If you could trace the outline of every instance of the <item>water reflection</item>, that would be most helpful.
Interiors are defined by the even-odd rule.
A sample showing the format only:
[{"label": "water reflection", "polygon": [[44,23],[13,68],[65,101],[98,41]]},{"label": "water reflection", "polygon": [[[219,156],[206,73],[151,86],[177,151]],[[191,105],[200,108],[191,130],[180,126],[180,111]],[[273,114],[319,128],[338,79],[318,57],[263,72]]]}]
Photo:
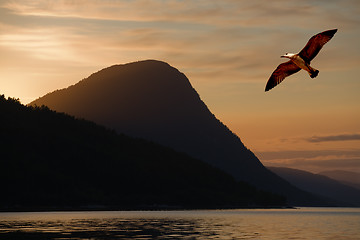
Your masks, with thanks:
[{"label": "water reflection", "polygon": [[166,219],[129,219],[111,218],[109,219],[83,219],[64,221],[0,221],[0,238],[3,239],[89,239],[167,239],[181,239],[216,238],[222,226],[218,226],[218,228],[207,229],[206,225],[197,220],[188,220],[178,219],[174,220]]},{"label": "water reflection", "polygon": [[258,210],[190,211],[130,212],[68,212],[46,213],[0,213],[0,239],[24,239],[37,240],[54,239],[58,240],[67,239],[90,239],[94,240],[109,239],[291,239],[360,239],[360,209],[334,209],[304,209],[300,210]]}]

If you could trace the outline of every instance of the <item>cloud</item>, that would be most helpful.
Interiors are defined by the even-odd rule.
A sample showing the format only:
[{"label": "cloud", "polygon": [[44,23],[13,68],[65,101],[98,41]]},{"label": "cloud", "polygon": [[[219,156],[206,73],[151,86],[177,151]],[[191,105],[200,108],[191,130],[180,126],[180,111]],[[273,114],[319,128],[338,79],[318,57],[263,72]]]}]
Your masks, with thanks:
[{"label": "cloud", "polygon": [[210,4],[203,0],[193,1],[183,1],[171,0],[167,1],[125,0],[81,0],[75,1],[63,0],[41,1],[34,1],[28,0],[26,1],[6,1],[0,6],[10,9],[18,14],[29,15],[59,17],[85,18],[92,19],[131,21],[169,21],[173,22],[182,21],[197,21],[201,22],[204,17],[211,16],[215,18],[224,15],[222,4]]},{"label": "cloud", "polygon": [[[218,72],[233,71],[233,77],[247,71],[250,76],[256,71],[258,76],[261,71],[267,75],[277,64],[271,64],[283,51],[298,50],[305,44],[304,35],[304,26],[314,27],[325,18],[317,18],[317,11],[322,8],[326,9],[323,16],[333,16],[337,14],[331,4],[314,4],[310,1],[266,1],[262,0],[252,1],[240,1],[226,0],[221,2],[201,0],[191,1],[187,0],[183,1],[173,0],[166,1],[124,0],[84,0],[72,1],[68,0],[36,1],[32,0],[20,1],[15,0],[9,1],[4,0],[0,5],[4,8],[11,10],[13,14],[30,17],[35,16],[40,18],[30,20],[36,24],[52,23],[48,28],[65,27],[73,27],[75,34],[92,35],[86,40],[102,44],[104,37],[119,40],[106,43],[112,49],[125,48],[138,50],[159,49],[157,56],[169,56],[179,62],[186,53],[187,61],[195,60],[189,66],[194,63],[205,65],[200,67],[212,67],[217,64]],[[280,27],[285,25],[292,25],[292,31],[287,31]],[[278,42],[281,47],[277,49],[273,42]],[[72,19],[68,23],[65,19]]]},{"label": "cloud", "polygon": [[316,151],[312,150],[292,151],[272,151],[256,152],[256,154],[264,165],[269,166],[289,167],[294,168],[302,169],[314,172],[326,170],[331,170],[338,169],[358,171],[360,172],[360,150],[353,150],[326,150]]},{"label": "cloud", "polygon": [[353,150],[349,149],[351,150],[291,150],[285,151],[287,150],[281,151],[265,151],[257,152],[260,158],[268,161],[281,160],[291,160],[296,159],[294,160],[303,159],[329,159],[344,158],[344,156],[346,156],[345,158],[360,158],[360,150]]},{"label": "cloud", "polygon": [[353,141],[360,140],[360,134],[356,133],[354,134],[341,134],[337,135],[319,136],[313,136],[310,138],[306,139],[306,141],[311,142],[320,142],[337,141]]},{"label": "cloud", "polygon": [[[338,44],[336,50],[326,47],[327,53],[333,57],[321,59],[319,70],[356,69],[360,61],[356,49],[358,36],[355,30],[360,22],[357,12],[357,3],[345,0],[326,2],[276,0],[272,1],[263,0],[245,1],[228,0],[220,1],[196,0],[171,0],[165,1],[151,0],[3,0],[0,3],[0,47],[10,50],[20,59],[24,54],[31,57],[36,61],[48,60],[62,67],[68,62],[75,62],[100,69],[109,65],[151,58],[166,61],[185,73],[193,81],[205,83],[231,84],[235,82],[262,84],[281,61],[278,57],[286,51],[296,51],[301,49],[311,35],[328,26],[331,19],[336,19],[336,24],[347,26],[351,31],[342,33],[345,37]],[[69,74],[63,78],[73,78],[68,70],[58,69]],[[292,76],[293,80],[303,75]],[[342,59],[342,61],[333,61],[333,59]],[[62,60],[64,64],[57,64]],[[84,72],[84,76],[90,73]]]},{"label": "cloud", "polygon": [[[186,22],[224,26],[235,25],[245,27],[266,26],[282,24],[285,19],[292,23],[293,26],[303,27],[305,25],[314,27],[325,23],[330,18],[336,18],[338,22],[342,22],[352,24],[356,23],[358,19],[343,13],[338,6],[340,4],[345,5],[349,8],[356,14],[356,3],[349,1],[340,0],[331,2],[330,1],[313,3],[313,1],[297,1],[279,0],[270,2],[265,0],[247,1],[237,1],[231,0],[217,1],[197,0],[193,1],[187,0],[180,1],[176,0],[159,1],[137,0],[79,0],[75,1],[67,0],[54,0],[50,1],[32,0],[17,0],[9,1],[5,0],[0,6],[10,9],[18,14],[42,16],[84,18],[113,20],[130,21],[149,21]],[[322,18],[312,21],[321,13]]]},{"label": "cloud", "polygon": [[11,34],[4,34],[0,35],[0,45],[20,51],[24,51],[29,52],[35,57],[41,59],[45,59],[49,60],[53,59],[60,60],[62,57],[65,61],[75,57],[71,54],[71,51],[66,45],[59,33],[47,30],[27,30],[17,33]]},{"label": "cloud", "polygon": [[290,143],[307,142],[314,143],[331,142],[350,141],[359,141],[360,139],[360,133],[354,133],[352,134],[342,134],[332,135],[316,136],[316,135],[309,137],[304,137],[284,138],[278,140],[281,142],[286,143]]}]

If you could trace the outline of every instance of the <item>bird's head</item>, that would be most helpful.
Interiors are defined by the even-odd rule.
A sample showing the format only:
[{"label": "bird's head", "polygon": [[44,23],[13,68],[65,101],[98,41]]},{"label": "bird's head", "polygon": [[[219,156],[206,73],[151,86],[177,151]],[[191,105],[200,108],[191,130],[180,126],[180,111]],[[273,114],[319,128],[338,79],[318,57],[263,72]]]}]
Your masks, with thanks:
[{"label": "bird's head", "polygon": [[291,58],[296,54],[290,53],[285,53],[287,54],[280,56],[283,58]]}]

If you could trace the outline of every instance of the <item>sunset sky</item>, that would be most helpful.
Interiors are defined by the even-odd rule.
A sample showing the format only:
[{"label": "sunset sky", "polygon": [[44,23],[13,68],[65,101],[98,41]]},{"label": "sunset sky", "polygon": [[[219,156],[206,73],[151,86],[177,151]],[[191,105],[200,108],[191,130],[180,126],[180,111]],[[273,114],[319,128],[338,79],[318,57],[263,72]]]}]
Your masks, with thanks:
[{"label": "sunset sky", "polygon": [[[299,1],[285,0],[251,0],[247,1],[231,0],[59,0],[0,0],[0,94],[20,99],[25,104],[49,92],[72,85],[100,69],[113,65],[148,59],[155,59],[165,61],[185,74],[202,99],[216,116],[242,139],[244,144],[254,152],[265,165],[293,167],[314,172],[336,169],[360,172],[360,48],[360,0]],[[319,76],[312,80],[304,70],[296,74],[265,94],[264,89],[269,76],[279,63],[286,61],[279,57],[287,52],[297,53],[303,48],[311,36],[325,30],[338,28],[338,31],[312,62],[313,67],[320,70]]]}]

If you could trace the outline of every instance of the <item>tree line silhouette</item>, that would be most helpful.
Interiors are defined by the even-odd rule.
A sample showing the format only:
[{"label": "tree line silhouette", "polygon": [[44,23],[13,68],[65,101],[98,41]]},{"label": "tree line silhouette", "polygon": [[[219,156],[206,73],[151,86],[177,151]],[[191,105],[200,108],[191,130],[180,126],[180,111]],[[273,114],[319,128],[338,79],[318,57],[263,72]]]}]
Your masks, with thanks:
[{"label": "tree line silhouette", "polygon": [[0,210],[78,209],[87,208],[126,209],[177,208],[217,208],[286,205],[286,199],[279,195],[259,190],[244,182],[235,181],[230,175],[203,162],[152,142],[126,136],[89,121],[78,119],[63,113],[57,113],[44,106],[34,107],[22,105],[18,100],[0,95],[0,181],[2,185],[0,203]]}]

